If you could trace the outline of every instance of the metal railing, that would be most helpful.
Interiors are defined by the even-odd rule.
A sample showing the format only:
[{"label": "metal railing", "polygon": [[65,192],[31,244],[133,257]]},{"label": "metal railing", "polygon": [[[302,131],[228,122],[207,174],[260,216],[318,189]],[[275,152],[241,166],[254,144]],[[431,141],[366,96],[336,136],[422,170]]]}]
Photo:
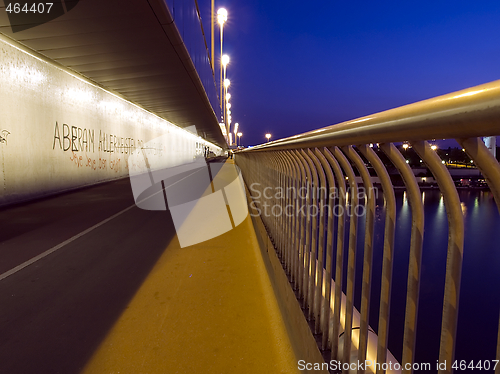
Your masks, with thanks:
[{"label": "metal railing", "polygon": [[[364,362],[370,349],[375,351],[377,363],[387,363],[388,342],[396,212],[395,193],[387,167],[396,168],[403,180],[412,214],[412,220],[401,367],[403,372],[413,372],[405,369],[414,362],[417,327],[421,263],[424,232],[424,208],[420,188],[412,169],[394,143],[404,142],[410,145],[432,173],[444,198],[449,228],[439,361],[448,363],[438,371],[451,374],[455,347],[464,239],[464,219],[457,190],[448,170],[428,142],[438,139],[456,139],[485,178],[500,212],[500,166],[480,137],[500,135],[500,80],[490,83],[269,143],[236,154],[236,163],[241,169],[245,182],[252,190],[253,206],[260,214],[292,285],[296,290],[310,320],[314,322],[314,332],[322,334],[321,349],[331,349],[331,358],[346,363],[352,360],[353,341],[359,339],[357,361]],[[359,178],[365,192],[374,187],[367,166],[373,168],[383,191],[385,220],[377,347],[369,347],[370,328],[368,322],[370,303],[374,230],[375,198],[370,192],[358,202]],[[365,224],[360,315],[354,308],[355,269],[358,219],[346,219],[360,203],[365,209]],[[342,292],[343,276],[347,281],[345,297]],[[500,360],[500,329],[496,357]],[[378,143],[379,153],[374,151],[370,144]],[[347,260],[347,277],[341,273]],[[345,244],[348,248],[347,259],[343,254]],[[380,364],[376,373],[386,372]],[[335,256],[336,269],[332,269],[332,260]],[[269,207],[275,211],[262,214]],[[387,156],[382,162],[380,154]],[[344,235],[348,223],[349,233]],[[495,373],[500,373],[500,364]]]}]

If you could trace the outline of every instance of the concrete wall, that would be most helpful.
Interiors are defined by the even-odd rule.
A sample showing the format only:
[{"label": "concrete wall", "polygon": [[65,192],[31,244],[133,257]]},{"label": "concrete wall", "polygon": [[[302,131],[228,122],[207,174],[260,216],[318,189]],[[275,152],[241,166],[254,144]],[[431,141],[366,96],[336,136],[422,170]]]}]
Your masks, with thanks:
[{"label": "concrete wall", "polygon": [[166,166],[173,166],[192,161],[195,156],[203,151],[203,146],[208,145],[215,153],[220,152],[219,148],[157,116],[92,83],[79,75],[57,65],[6,37],[0,35],[0,206],[83,186],[128,176],[128,157],[134,149],[148,143],[146,154],[154,154],[163,158]]}]

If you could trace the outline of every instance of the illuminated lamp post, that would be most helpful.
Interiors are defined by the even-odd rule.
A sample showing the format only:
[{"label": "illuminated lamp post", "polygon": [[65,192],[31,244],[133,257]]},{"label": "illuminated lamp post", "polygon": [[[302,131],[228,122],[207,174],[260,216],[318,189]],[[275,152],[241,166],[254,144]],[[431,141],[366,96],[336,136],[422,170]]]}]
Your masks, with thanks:
[{"label": "illuminated lamp post", "polygon": [[235,142],[237,143],[237,136],[239,124],[237,123],[235,123],[234,128],[234,132],[233,130]]},{"label": "illuminated lamp post", "polygon": [[[221,59],[221,61],[223,68],[223,82],[227,81],[226,80],[226,74],[227,64],[228,64],[230,59],[228,55],[223,55]],[[226,117],[227,113],[227,101],[224,94],[223,101],[225,107],[221,108],[223,109],[224,120]],[[226,127],[227,132],[229,133],[229,129]],[[227,90],[226,89],[225,94],[227,94]]]},{"label": "illuminated lamp post", "polygon": [[264,136],[267,138],[267,142],[269,142],[271,137],[271,135],[272,134],[268,133]]},{"label": "illuminated lamp post", "polygon": [[[228,79],[224,79],[223,83],[224,89],[224,119],[226,126],[227,133],[230,134],[230,122],[226,112],[226,108],[225,104],[226,102],[227,90],[230,85],[230,80]],[[230,143],[229,145],[231,145],[231,140]]]},{"label": "illuminated lamp post", "polygon": [[[227,16],[228,14],[226,9],[222,8],[219,8],[217,12],[217,22],[219,23],[220,31],[220,46],[221,62],[222,64],[223,42],[223,28],[224,24],[227,20]],[[223,108],[223,70],[221,67],[220,72],[220,99],[221,111]],[[224,112],[222,114],[224,117]]]}]

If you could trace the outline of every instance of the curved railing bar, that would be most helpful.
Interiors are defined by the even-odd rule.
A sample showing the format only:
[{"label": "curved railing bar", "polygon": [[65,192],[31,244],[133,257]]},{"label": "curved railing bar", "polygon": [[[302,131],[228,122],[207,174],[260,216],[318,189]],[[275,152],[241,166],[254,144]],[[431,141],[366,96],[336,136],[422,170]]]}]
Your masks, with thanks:
[{"label": "curved railing bar", "polygon": [[[283,209],[281,213],[284,224],[284,234],[285,258],[285,269],[288,273],[291,280],[293,277],[293,270],[291,262],[291,254],[293,250],[292,235],[292,221],[286,214],[286,213]],[[284,209],[286,210],[289,205],[291,201],[290,197],[287,193],[288,189],[293,184],[292,179],[292,168],[282,151],[278,151],[278,155],[282,162],[286,171],[285,176],[285,183],[283,192]]]},{"label": "curved railing bar", "polygon": [[412,215],[412,224],[410,244],[407,292],[406,302],[405,321],[403,340],[403,347],[402,362],[403,372],[412,372],[412,370],[407,371],[403,370],[408,363],[411,365],[414,361],[419,295],[422,251],[424,228],[424,215],[422,197],[415,177],[411,169],[399,151],[391,142],[387,144],[380,144],[381,148],[398,170],[404,182]]},{"label": "curved railing bar", "polygon": [[[372,194],[373,190],[373,184],[369,173],[364,162],[352,146],[347,146],[342,148],[351,161],[353,161],[361,176],[365,190],[368,194],[365,204],[366,210],[365,237],[363,257],[362,290],[361,300],[360,321],[359,343],[358,350],[358,361],[365,362],[367,355],[369,316],[371,289],[373,250],[374,228],[375,206],[375,199]],[[357,373],[364,374],[364,367],[359,367]]]},{"label": "curved railing bar", "polygon": [[[283,212],[285,200],[280,192],[276,190],[280,187],[282,192],[286,187],[286,169],[283,161],[280,156],[280,151],[276,151],[274,155],[278,166],[278,185],[273,192],[275,200],[275,205],[278,202],[277,206],[280,206],[280,211],[276,212],[271,211],[271,213],[275,219],[277,223],[277,233],[278,241],[282,259],[282,263],[285,271],[288,271],[288,265],[286,260],[287,256],[287,247],[285,243],[288,233],[286,229]],[[275,196],[279,194],[280,195],[279,199]],[[279,216],[274,216],[277,212]]]},{"label": "curved railing bar", "polygon": [[[357,147],[370,163],[373,167],[381,183],[385,201],[385,212],[386,216],[385,220],[384,239],[383,257],[380,300],[378,332],[377,359],[377,363],[385,363],[387,359],[388,337],[389,327],[392,275],[394,252],[394,242],[396,214],[396,206],[394,190],[387,169],[372,148],[367,145],[361,145]],[[383,372],[380,368],[378,371]]]},{"label": "curved railing bar", "polygon": [[[346,306],[344,332],[343,362],[350,362],[352,330],[352,324],[354,308],[354,290],[355,276],[357,233],[358,219],[352,213],[349,226],[349,237],[347,274],[346,297]],[[351,208],[353,211],[358,204],[358,189],[353,170],[349,162],[343,153],[336,147],[332,148],[333,153],[345,172],[349,181],[351,198]]]},{"label": "curved railing bar", "polygon": [[[308,244],[308,223],[307,216],[301,213],[300,222],[300,241],[299,264],[299,294],[302,298],[303,307],[307,298],[307,278],[308,274],[306,270],[308,261],[306,255],[309,247]],[[306,170],[298,154],[298,150],[294,150],[289,153],[295,160],[297,166],[299,167],[301,175],[300,187],[300,191],[305,187],[307,191],[307,175]],[[301,191],[300,197],[301,205],[308,205],[308,195],[304,196]]]},{"label": "curved railing bar", "polygon": [[453,181],[448,170],[437,154],[426,141],[412,142],[413,148],[428,167],[434,176],[443,195],[446,210],[448,218],[449,233],[444,296],[443,307],[443,315],[439,359],[441,363],[446,362],[446,369],[440,369],[437,373],[451,373],[453,368],[451,368],[454,357],[454,352],[459,301],[460,287],[464,241],[464,220],[459,197]]},{"label": "curved railing bar", "polygon": [[327,224],[326,251],[325,282],[325,290],[324,301],[320,319],[321,323],[322,339],[321,347],[325,351],[328,347],[329,333],[329,329],[331,297],[332,262],[333,252],[333,241],[334,235],[333,230],[334,218],[333,216],[334,212],[335,194],[332,194],[333,191],[331,190],[335,188],[335,180],[332,169],[325,156],[317,148],[313,150],[315,155],[321,164],[327,179],[329,188],[328,191],[328,217]]},{"label": "curved railing bar", "polygon": [[332,333],[330,338],[331,344],[331,359],[335,360],[339,359],[339,346],[340,324],[340,320],[342,301],[343,266],[343,259],[345,232],[344,228],[345,226],[346,197],[346,188],[344,175],[337,160],[330,150],[323,147],[322,152],[327,159],[336,176],[339,187],[339,206],[343,209],[341,214],[338,218],[337,243],[335,280],[335,289]]},{"label": "curved railing bar", "polygon": [[[300,218],[297,213],[298,209],[299,201],[299,196],[295,195],[295,199],[292,198],[293,213],[292,226],[292,248],[293,248],[291,260],[292,274],[293,274],[292,279],[293,283],[291,284],[295,285],[295,289],[297,289],[299,285],[299,263],[300,255],[299,257],[300,249]],[[284,154],[293,169],[293,192],[297,193],[300,187],[300,171],[298,167],[292,157],[290,156],[289,151],[285,151]]]},{"label": "curved railing bar", "polygon": [[[483,141],[479,138],[472,138],[468,139],[457,139],[458,142],[474,162],[485,178],[494,197],[499,212],[500,214],[500,166],[498,162],[492,154],[486,147]],[[499,322],[496,359],[500,361],[500,322]],[[497,365],[496,374],[500,374],[500,365]]]},{"label": "curved railing bar", "polygon": [[316,274],[315,286],[314,303],[313,305],[315,325],[315,334],[320,332],[321,323],[322,291],[323,287],[324,251],[324,229],[325,213],[324,215],[325,200],[324,191],[327,191],[327,186],[325,172],[319,160],[309,148],[307,151],[309,157],[313,162],[319,178],[320,185],[319,191],[317,188],[317,204],[319,216],[319,226],[317,250],[317,266],[315,274]]},{"label": "curved railing bar", "polygon": [[299,157],[301,157],[308,174],[308,187],[309,203],[307,207],[308,227],[309,241],[306,240],[309,244],[306,251],[308,262],[307,261],[306,271],[308,275],[307,282],[307,301],[305,305],[308,307],[308,314],[310,321],[313,316],[314,294],[314,288],[316,265],[317,237],[317,219],[311,215],[311,208],[317,205],[314,191],[318,183],[318,179],[316,170],[312,162],[302,148],[298,152]]}]

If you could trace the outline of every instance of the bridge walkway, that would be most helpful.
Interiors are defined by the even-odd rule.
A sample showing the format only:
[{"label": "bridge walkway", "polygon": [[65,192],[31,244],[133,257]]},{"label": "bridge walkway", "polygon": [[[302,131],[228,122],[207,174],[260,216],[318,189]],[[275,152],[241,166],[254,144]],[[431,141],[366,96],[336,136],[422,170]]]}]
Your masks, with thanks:
[{"label": "bridge walkway", "polygon": [[[170,215],[165,212],[145,211],[134,206],[128,179],[116,181],[5,209],[0,214],[4,235],[0,241],[1,272],[3,277],[0,281],[0,321],[4,327],[0,344],[0,372],[130,373],[298,373],[297,360],[264,262],[250,215],[234,229],[211,240],[181,249]],[[231,159],[214,178],[214,183],[228,177],[235,170]],[[23,266],[38,255],[38,260]]]},{"label": "bridge walkway", "polygon": [[[245,221],[234,229],[211,240],[181,249],[177,240],[172,240],[117,322],[85,368],[84,373],[122,372],[169,373],[297,373],[297,364],[261,254],[250,216]],[[234,162],[228,159],[231,168],[223,168],[214,178],[214,183],[224,179],[230,180]],[[206,212],[208,220],[211,212]]]}]

